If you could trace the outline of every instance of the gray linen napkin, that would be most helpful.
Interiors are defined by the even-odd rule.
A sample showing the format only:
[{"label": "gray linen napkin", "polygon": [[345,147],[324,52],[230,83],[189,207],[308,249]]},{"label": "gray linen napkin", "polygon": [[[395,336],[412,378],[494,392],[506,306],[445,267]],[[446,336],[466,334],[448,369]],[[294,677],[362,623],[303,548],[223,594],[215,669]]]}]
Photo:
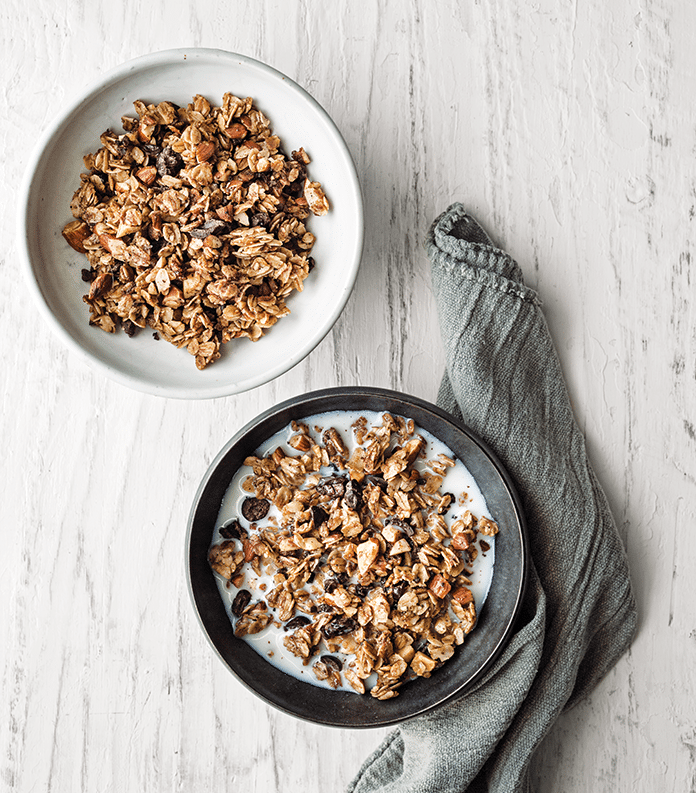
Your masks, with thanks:
[{"label": "gray linen napkin", "polygon": [[627,649],[636,628],[636,612],[625,553],[604,495],[588,462],[584,439],[574,419],[560,367],[536,293],[524,285],[520,268],[507,254],[495,247],[486,233],[459,203],[453,205],[434,222],[428,234],[427,247],[446,358],[446,368],[437,403],[470,426],[497,454],[517,485],[527,520],[533,564],[519,627],[499,660],[475,689],[454,703],[399,726],[367,760],[348,789],[349,793],[474,793],[530,790],[529,768],[532,755],[561,712],[587,694]]}]

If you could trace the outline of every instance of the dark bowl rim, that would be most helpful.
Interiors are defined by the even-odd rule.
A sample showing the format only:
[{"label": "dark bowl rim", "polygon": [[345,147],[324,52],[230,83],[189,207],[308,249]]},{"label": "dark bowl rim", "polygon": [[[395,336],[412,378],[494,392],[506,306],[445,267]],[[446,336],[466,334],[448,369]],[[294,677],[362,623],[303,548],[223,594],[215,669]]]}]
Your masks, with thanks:
[{"label": "dark bowl rim", "polygon": [[[460,420],[436,405],[418,397],[391,389],[368,386],[339,386],[300,394],[269,407],[249,421],[226,442],[210,463],[195,493],[187,522],[186,541],[186,582],[191,603],[198,623],[208,643],[224,666],[245,688],[267,704],[295,718],[324,726],[346,729],[371,729],[399,724],[461,698],[479,683],[500,656],[516,630],[529,577],[530,555],[526,520],[521,500],[512,479],[496,454],[486,443]],[[361,398],[367,396],[397,400],[434,414],[441,420],[451,424],[455,430],[462,433],[482,451],[496,470],[516,514],[520,545],[519,581],[517,588],[514,608],[507,619],[507,624],[497,644],[469,681],[463,686],[447,695],[439,702],[417,709],[405,716],[361,723],[346,724],[318,714],[310,716],[298,713],[265,695],[238,675],[221,653],[209,633],[199,609],[191,573],[192,539],[195,519],[201,497],[220,464],[231,450],[257,426],[288,408],[338,396]]]}]

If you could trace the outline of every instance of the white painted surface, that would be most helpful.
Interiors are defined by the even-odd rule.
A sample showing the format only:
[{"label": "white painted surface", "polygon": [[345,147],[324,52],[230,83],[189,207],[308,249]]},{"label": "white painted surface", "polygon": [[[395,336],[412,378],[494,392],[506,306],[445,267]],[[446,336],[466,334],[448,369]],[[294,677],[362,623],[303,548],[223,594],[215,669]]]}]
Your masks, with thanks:
[{"label": "white painted surface", "polygon": [[[0,789],[22,791],[335,791],[342,789],[385,731],[343,732],[304,724],[269,709],[236,683],[212,654],[194,620],[183,580],[183,538],[188,509],[199,478],[224,440],[262,409],[305,390],[342,384],[385,385],[434,400],[443,362],[422,239],[431,220],[453,200],[462,200],[521,264],[529,284],[538,289],[564,366],[575,409],[628,548],[641,616],[640,632],[631,650],[587,701],[562,718],[538,754],[532,773],[538,792],[696,790],[696,533],[696,322],[692,257],[696,188],[694,97],[696,5],[673,0],[567,3],[433,2],[261,2],[62,2],[6,0],[0,9],[1,93],[0,137],[2,438],[0,596],[1,719]],[[362,180],[367,218],[364,256],[355,291],[335,329],[305,361],[272,383],[239,396],[207,402],[173,401],[132,392],[93,373],[35,321],[35,310],[18,275],[14,221],[16,190],[33,141],[66,100],[101,73],[131,57],[175,46],[221,47],[261,59],[297,80],[327,109],[345,135]]]}]

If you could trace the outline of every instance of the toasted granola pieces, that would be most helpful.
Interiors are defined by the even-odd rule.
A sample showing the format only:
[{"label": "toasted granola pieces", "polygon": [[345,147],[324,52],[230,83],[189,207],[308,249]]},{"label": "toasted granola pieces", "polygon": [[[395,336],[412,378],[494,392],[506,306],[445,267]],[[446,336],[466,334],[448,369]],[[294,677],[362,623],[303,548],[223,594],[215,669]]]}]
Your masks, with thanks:
[{"label": "toasted granola pieces", "polygon": [[[426,460],[426,441],[411,421],[387,413],[371,428],[363,417],[352,425],[353,437],[348,444],[335,427],[323,429],[296,422],[291,424],[288,445],[298,453],[290,456],[280,446],[264,456],[251,456],[244,461],[250,472],[241,487],[247,495],[242,504],[243,517],[252,524],[248,535],[236,520],[221,527],[221,537],[234,536],[241,548],[233,557],[232,574],[238,573],[238,554],[242,553],[256,574],[273,581],[260,602],[274,612],[285,649],[311,668],[317,679],[336,689],[345,682],[356,691],[384,700],[397,696],[402,684],[417,677],[426,677],[454,656],[455,649],[475,626],[477,616],[469,571],[479,550],[485,552],[498,528],[490,518],[459,510],[448,519],[444,516],[459,502],[452,492],[441,492],[447,472],[456,462],[443,454]],[[253,632],[269,614],[245,596],[239,605],[242,589],[233,602],[236,636]],[[212,569],[227,571],[220,559],[230,559],[235,539],[225,539],[211,550]]]},{"label": "toasted granola pieces", "polygon": [[302,149],[286,156],[267,119],[249,98],[241,99],[226,92],[219,108],[198,94],[185,109],[165,100],[156,105],[135,101],[136,117],[123,117],[123,134],[107,130],[100,136],[101,148],[83,159],[87,170],[70,204],[74,220],[66,225],[62,234],[73,249],[88,256],[90,291],[83,297],[89,308],[91,324],[113,334],[120,325],[132,336],[137,328],[151,327],[159,336],[192,354],[200,370],[220,357],[220,346],[234,338],[247,337],[255,341],[289,311],[285,300],[295,290],[300,291],[313,263],[310,255],[315,239],[304,223],[311,214],[324,215],[330,207],[320,185],[307,177],[308,154]]}]

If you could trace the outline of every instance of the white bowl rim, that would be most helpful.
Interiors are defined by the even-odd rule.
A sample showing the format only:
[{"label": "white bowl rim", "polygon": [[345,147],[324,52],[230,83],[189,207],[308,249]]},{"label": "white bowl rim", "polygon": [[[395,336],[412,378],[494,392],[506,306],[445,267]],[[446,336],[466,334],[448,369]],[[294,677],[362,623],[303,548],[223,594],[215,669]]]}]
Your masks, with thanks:
[{"label": "white bowl rim", "polygon": [[[88,365],[111,379],[137,391],[158,396],[183,399],[212,399],[244,392],[269,382],[290,370],[314,350],[330,331],[344,309],[354,286],[361,260],[364,241],[364,210],[360,185],[352,156],[343,136],[333,120],[320,104],[299,84],[272,66],[249,56],[216,48],[182,47],[157,51],[128,60],[105,72],[71,101],[67,102],[65,107],[42,132],[29,158],[18,193],[17,232],[19,254],[25,281],[43,318],[59,338]],[[43,294],[35,276],[29,246],[27,218],[32,187],[44,151],[60,128],[81,105],[91,101],[110,84],[116,82],[137,69],[205,58],[219,58],[248,64],[278,79],[297,92],[310,104],[335,135],[338,146],[342,149],[353,178],[351,183],[357,217],[355,255],[351,265],[351,275],[348,286],[319,326],[318,332],[310,337],[308,342],[300,346],[283,362],[253,377],[234,382],[215,385],[183,387],[145,383],[139,378],[110,366],[85,350],[67,331],[54,315]]]}]

